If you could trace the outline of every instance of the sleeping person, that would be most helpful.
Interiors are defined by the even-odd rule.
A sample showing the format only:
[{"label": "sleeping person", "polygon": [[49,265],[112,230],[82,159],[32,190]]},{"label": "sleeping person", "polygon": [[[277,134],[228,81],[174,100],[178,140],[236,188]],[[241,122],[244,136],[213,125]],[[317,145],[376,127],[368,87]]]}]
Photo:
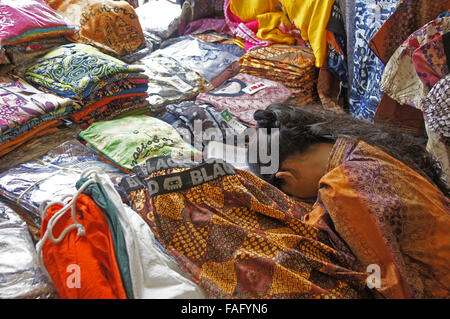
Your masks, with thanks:
[{"label": "sleeping person", "polygon": [[315,204],[312,210],[304,217],[305,221],[318,226],[328,224],[339,234],[362,264],[371,269],[380,277],[378,282],[374,281],[377,291],[387,298],[450,298],[450,204],[448,187],[443,180],[439,163],[427,152],[424,146],[408,136],[387,125],[375,125],[358,120],[348,115],[286,105],[273,105],[265,110],[256,110],[254,117],[258,124],[258,129],[265,128],[256,140],[250,143],[270,142],[272,133],[279,137],[279,170],[272,174],[260,174],[264,165],[258,161],[248,164],[253,173],[276,186],[289,195],[301,200],[313,200]]}]

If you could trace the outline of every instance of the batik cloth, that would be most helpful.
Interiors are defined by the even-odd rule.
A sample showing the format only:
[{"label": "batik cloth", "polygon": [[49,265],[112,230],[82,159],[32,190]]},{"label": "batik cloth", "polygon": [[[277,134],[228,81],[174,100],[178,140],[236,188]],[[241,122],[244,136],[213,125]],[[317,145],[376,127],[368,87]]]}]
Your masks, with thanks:
[{"label": "batik cloth", "polygon": [[384,64],[388,62],[395,50],[414,32],[431,21],[437,18],[440,13],[450,8],[450,0],[437,1],[419,0],[400,0],[395,10],[376,33],[370,40],[369,45],[370,49],[379,57]]},{"label": "batik cloth", "polygon": [[0,1],[0,10],[2,14],[0,18],[0,43],[4,45],[9,43],[9,45],[26,42],[31,40],[55,37],[63,35],[72,35],[77,31],[71,22],[47,5],[46,1],[40,0],[26,0],[22,1],[6,0]]},{"label": "batik cloth", "polygon": [[223,35],[232,35],[230,30],[224,19],[205,18],[203,19],[195,20],[186,25],[181,34],[185,36],[188,35],[192,35],[204,33],[209,32],[216,32]]},{"label": "batik cloth", "polygon": [[[207,103],[213,105],[220,110],[228,110],[230,114],[234,116],[245,125],[250,126],[256,126],[256,122],[253,118],[253,114],[256,110],[267,108],[270,104],[277,103],[281,103],[289,99],[291,95],[291,91],[283,85],[277,82],[254,76],[249,74],[240,73],[226,81],[219,87],[211,91],[201,93],[196,97],[196,101],[202,103]],[[253,86],[259,86],[255,90],[251,91]]]},{"label": "batik cloth", "polygon": [[[7,74],[9,75],[0,75],[0,141],[2,135],[14,128],[19,127],[42,117],[53,112],[57,114],[61,117],[69,113],[75,101],[68,98],[63,98],[52,94],[48,94],[38,90],[22,79],[16,76]],[[32,127],[38,124],[33,125],[29,125],[28,129],[34,128]]]},{"label": "batik cloth", "polygon": [[177,169],[177,164],[161,163],[162,158],[153,158],[142,169],[140,175],[123,179],[121,185],[129,195],[131,206],[148,224],[163,247],[207,294],[209,298],[358,298],[364,295],[364,286],[367,275],[358,271],[349,252],[338,249],[339,243],[330,240],[331,229],[310,226],[302,220],[307,211],[304,204],[292,200],[279,190],[248,172],[237,170],[225,163],[213,162]]},{"label": "batik cloth", "polygon": [[75,41],[95,46],[99,49],[116,56],[126,55],[145,47],[146,43],[141,25],[133,6],[124,1],[102,0],[47,0],[47,3],[54,9],[62,14],[75,23],[80,26],[79,33],[71,38]]},{"label": "batik cloth", "polygon": [[10,207],[6,203],[0,202],[0,261],[0,275],[1,281],[0,298],[5,299],[53,299],[58,297],[56,290],[48,275],[41,269],[35,247],[27,225],[23,219]]},{"label": "batik cloth", "polygon": [[444,17],[430,22],[409,36],[408,38],[394,53],[387,64],[382,77],[380,86],[386,94],[401,104],[407,104],[419,109],[421,108],[421,99],[428,94],[429,90],[420,79],[412,61],[413,53],[423,45],[432,41],[450,30],[450,17]]},{"label": "batik cloth", "polygon": [[238,61],[239,57],[223,50],[219,47],[197,38],[191,36],[181,37],[166,41],[160,49],[153,53],[149,56],[162,56],[171,57],[178,61],[183,66],[196,72],[209,81],[211,81],[218,76],[231,64]]},{"label": "batik cloth", "polygon": [[318,70],[314,65],[315,58],[310,48],[301,46],[275,45],[275,44],[268,47],[251,49],[240,60],[241,67],[240,72],[278,82],[291,90],[291,99],[295,100],[299,106],[313,102],[318,100],[317,90]]},{"label": "batik cloth", "polygon": [[181,5],[185,2],[189,3],[190,7],[192,8],[193,20],[197,20],[203,18],[214,17],[219,18],[223,18],[224,14],[224,0],[181,0]]},{"label": "batik cloth", "polygon": [[114,244],[109,226],[104,213],[90,197],[84,194],[79,194],[75,202],[76,211],[72,213],[83,227],[83,234],[73,230],[63,234],[64,230],[74,224],[71,216],[72,212],[71,208],[62,215],[48,228],[50,220],[64,206],[60,204],[54,204],[47,208],[43,217],[41,235],[42,237],[49,229],[55,238],[61,238],[61,242],[55,242],[49,239],[43,241],[42,250],[42,260],[59,294],[61,299],[128,299],[123,285],[114,250]]},{"label": "batik cloth", "polygon": [[197,73],[184,67],[177,61],[171,57],[161,56],[147,56],[139,62],[145,70],[145,74],[149,80],[147,92],[151,111],[156,114],[161,112],[168,103],[175,103],[194,98],[200,91],[204,89],[207,84],[207,80],[202,77]]},{"label": "batik cloth", "polygon": [[354,15],[350,14],[350,27],[347,31],[349,44],[348,49],[350,87],[349,98],[349,108],[352,115],[360,119],[372,122],[376,111],[382,96],[382,91],[379,84],[384,70],[384,65],[375,54],[369,48],[368,42],[375,34],[394,11],[399,0],[388,0],[384,1],[368,0],[355,0]]},{"label": "batik cloth", "polygon": [[76,140],[69,140],[56,147],[37,159],[28,161],[6,170],[0,174],[0,194],[24,208],[34,220],[37,225],[41,225],[41,219],[39,213],[39,207],[42,201],[50,198],[61,197],[75,193],[76,190],[75,185],[79,178],[80,171],[87,168],[99,168],[109,175],[112,180],[117,184],[118,180],[126,174],[111,164],[106,163]]},{"label": "batik cloth", "polygon": [[[234,143],[235,139],[239,133],[242,133],[247,127],[235,119],[227,110],[221,111],[217,110],[213,105],[201,103],[194,101],[185,101],[178,104],[171,104],[166,106],[167,114],[173,116],[174,121],[166,121],[170,124],[178,131],[183,138],[197,149],[202,150],[207,145],[210,140],[219,140],[225,143],[229,139],[230,143]],[[165,120],[164,115],[160,119]],[[216,131],[216,135],[212,134]]]},{"label": "batik cloth", "polygon": [[170,155],[174,157],[185,157],[190,158],[193,154],[198,155],[198,152],[185,142],[175,129],[169,124],[156,118],[144,115],[139,116],[129,116],[113,120],[93,123],[89,128],[80,132],[79,136],[101,153],[118,165],[126,169],[130,169],[152,156]]},{"label": "batik cloth", "polygon": [[142,73],[144,69],[135,65],[130,65],[103,53],[91,46],[83,44],[67,44],[59,47],[53,50],[35,62],[35,64],[28,68],[25,74],[26,79],[30,82],[47,88],[62,96],[80,99],[86,98],[94,91],[103,87],[107,84],[125,77],[129,78],[131,73]]},{"label": "batik cloth", "polygon": [[339,137],[333,148],[328,163],[327,173],[321,178],[317,203],[309,215],[309,221],[324,219],[327,215],[331,218],[335,229],[364,267],[377,265],[381,278],[380,287],[376,289],[386,298],[448,298],[450,289],[448,244],[450,240],[448,230],[450,226],[449,199],[433,184],[425,177],[401,162],[393,158],[380,149],[361,141],[346,137]]},{"label": "batik cloth", "polygon": [[443,36],[439,35],[432,40],[417,48],[412,55],[412,62],[419,78],[424,83],[426,90],[431,90],[434,85],[442,78],[449,73],[449,62],[446,55],[444,47]]}]

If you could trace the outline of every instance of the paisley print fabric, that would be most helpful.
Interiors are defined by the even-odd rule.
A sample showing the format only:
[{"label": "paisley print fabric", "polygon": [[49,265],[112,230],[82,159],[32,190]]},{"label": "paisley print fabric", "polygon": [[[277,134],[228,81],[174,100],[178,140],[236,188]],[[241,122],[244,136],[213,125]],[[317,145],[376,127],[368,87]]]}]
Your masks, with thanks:
[{"label": "paisley print fabric", "polygon": [[351,22],[351,28],[347,30],[350,42],[348,56],[350,62],[349,73],[351,81],[349,96],[349,108],[352,115],[360,119],[372,122],[377,108],[382,96],[382,91],[379,85],[384,69],[384,65],[374,53],[370,49],[367,42],[371,39],[393,12],[399,0],[388,0],[384,1],[368,0],[361,1],[356,0],[355,5],[353,18]]},{"label": "paisley print fabric", "polygon": [[[217,109],[222,110],[226,109],[237,118],[245,125],[250,126],[256,126],[256,122],[253,118],[253,113],[259,109],[264,109],[273,103],[280,103],[288,100],[291,94],[290,90],[283,85],[279,83],[247,74],[240,73],[226,81],[220,86],[212,91],[201,93],[197,96],[196,101],[202,103],[208,103],[214,105]],[[265,86],[263,89],[251,94],[245,92],[246,88],[250,87],[261,82]]]},{"label": "paisley print fabric", "polygon": [[187,168],[167,168],[172,166],[160,157],[150,159],[141,167],[139,175],[127,177],[121,181],[121,186],[128,194],[132,208],[146,221],[164,248],[205,292],[209,298],[355,298],[366,296],[364,289],[366,274],[357,271],[353,258],[348,251],[336,250],[327,232],[309,225],[303,221],[307,205],[292,200],[283,193],[250,173],[234,169],[227,164],[217,162],[192,165]]},{"label": "paisley print fabric", "polygon": [[25,74],[26,79],[32,83],[39,85],[51,90],[60,95],[80,99],[85,98],[90,95],[93,91],[106,84],[104,81],[108,80],[111,83],[111,76],[130,73],[140,73],[144,71],[143,68],[133,65],[129,65],[117,59],[103,53],[91,46],[83,44],[69,44],[58,47],[41,58],[33,65],[28,68]]},{"label": "paisley print fabric", "polygon": [[420,79],[412,62],[412,56],[415,51],[422,46],[450,30],[450,17],[444,17],[430,22],[409,36],[408,38],[394,53],[387,64],[381,80],[381,89],[392,98],[401,104],[407,104],[419,109],[421,106],[421,99],[428,94],[429,90]]},{"label": "paisley print fabric", "polygon": [[318,202],[310,217],[323,213],[330,216],[337,232],[364,266],[375,264],[380,266],[381,288],[377,290],[387,298],[448,298],[450,289],[448,243],[450,239],[448,230],[450,225],[449,200],[443,193],[420,174],[377,148],[351,138],[339,137],[330,155],[327,172],[320,181]]}]

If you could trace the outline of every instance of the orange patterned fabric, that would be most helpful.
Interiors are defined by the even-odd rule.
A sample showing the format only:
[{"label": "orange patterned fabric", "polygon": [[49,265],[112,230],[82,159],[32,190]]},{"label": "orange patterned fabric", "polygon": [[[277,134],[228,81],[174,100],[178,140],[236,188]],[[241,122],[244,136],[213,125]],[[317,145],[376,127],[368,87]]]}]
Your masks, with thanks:
[{"label": "orange patterned fabric", "polygon": [[[366,273],[359,271],[353,257],[330,228],[323,225],[316,227],[304,222],[303,218],[310,206],[291,199],[275,187],[247,172],[223,167],[215,163],[186,169],[168,169],[150,173],[148,178],[127,177],[122,182],[122,187],[127,191],[132,207],[148,223],[158,240],[195,282],[203,288],[211,298],[358,298],[370,296],[365,288]],[[198,175],[209,181],[192,187],[186,185],[191,177]],[[155,189],[170,189],[164,193],[154,193]]]},{"label": "orange patterned fabric", "polygon": [[450,200],[436,187],[415,171],[377,148],[351,138],[340,137],[335,144],[329,162],[328,173],[320,180],[319,200],[311,215],[329,214],[337,231],[364,267],[373,264],[379,265],[381,269],[382,286],[378,291],[388,298],[450,298]]},{"label": "orange patterned fabric", "polygon": [[112,54],[118,56],[123,56],[143,48],[146,44],[142,29],[137,15],[132,5],[125,1],[103,0],[45,0],[51,7],[66,17],[80,27],[79,35],[72,40],[94,46],[106,53]]},{"label": "orange patterned fabric", "polygon": [[281,83],[291,89],[291,98],[296,101],[299,105],[303,105],[314,102],[319,100],[317,90],[318,70],[314,64],[315,58],[312,50],[306,47],[277,44],[272,46],[252,49],[242,56],[240,60],[241,66],[240,72],[249,74]]}]

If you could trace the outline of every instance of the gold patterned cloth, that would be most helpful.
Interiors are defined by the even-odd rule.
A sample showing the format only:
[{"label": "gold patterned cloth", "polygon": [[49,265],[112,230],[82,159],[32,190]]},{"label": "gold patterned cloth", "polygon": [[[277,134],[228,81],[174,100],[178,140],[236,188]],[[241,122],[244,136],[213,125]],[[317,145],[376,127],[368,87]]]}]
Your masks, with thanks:
[{"label": "gold patterned cloth", "polygon": [[319,69],[315,67],[315,58],[311,49],[304,46],[296,46],[279,44],[275,44],[268,47],[261,47],[250,50],[240,58],[241,67],[240,72],[249,74],[275,81],[284,85],[292,90],[291,99],[295,100],[299,106],[319,101],[317,90],[318,72]]},{"label": "gold patterned cloth", "polygon": [[120,185],[127,193],[132,207],[148,224],[158,240],[166,250],[191,277],[212,298],[361,298],[370,296],[365,288],[366,273],[360,272],[351,253],[326,224],[311,226],[302,219],[311,206],[291,199],[279,190],[248,172],[235,169],[224,163],[216,162],[184,167],[173,165],[163,157],[149,159],[144,165],[134,167],[135,175],[124,178]]},{"label": "gold patterned cloth", "polygon": [[328,172],[320,179],[319,200],[307,217],[311,222],[319,216],[329,216],[333,222],[334,228],[348,245],[363,266],[376,265],[380,267],[381,285],[377,290],[386,298],[450,298],[450,233],[450,200],[435,186],[423,176],[378,148],[353,138],[340,137],[336,142],[329,158]]},{"label": "gold patterned cloth", "polygon": [[73,38],[74,41],[91,45],[107,53],[118,56],[123,56],[143,48],[146,46],[145,38],[137,15],[132,5],[125,1],[103,0],[45,0],[51,7],[80,27],[79,34]]}]

